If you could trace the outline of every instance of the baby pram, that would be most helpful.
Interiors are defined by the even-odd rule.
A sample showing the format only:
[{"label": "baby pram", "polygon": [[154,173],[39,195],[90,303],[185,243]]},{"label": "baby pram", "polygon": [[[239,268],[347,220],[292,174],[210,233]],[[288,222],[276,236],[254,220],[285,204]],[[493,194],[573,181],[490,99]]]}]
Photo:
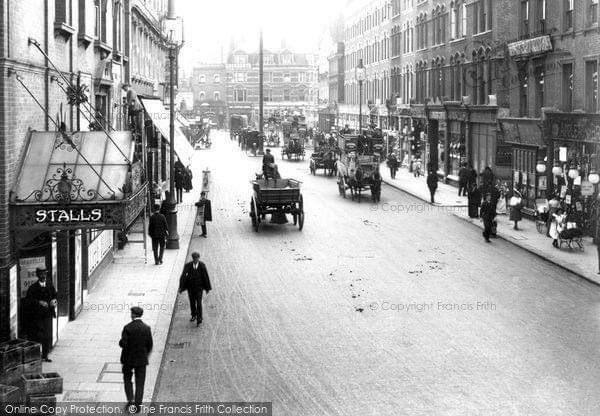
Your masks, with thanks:
[{"label": "baby pram", "polygon": [[574,227],[565,229],[559,233],[559,237],[558,242],[560,248],[564,244],[570,249],[578,248],[582,251],[584,250],[583,239],[583,232],[580,228]]}]

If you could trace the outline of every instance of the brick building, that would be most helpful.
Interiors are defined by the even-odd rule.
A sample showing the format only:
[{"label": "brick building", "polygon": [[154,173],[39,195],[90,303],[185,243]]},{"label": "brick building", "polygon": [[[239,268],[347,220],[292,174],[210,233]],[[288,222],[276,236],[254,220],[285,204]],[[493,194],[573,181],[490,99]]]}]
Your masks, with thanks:
[{"label": "brick building", "polygon": [[[148,38],[150,29],[161,33],[159,19],[166,14],[167,0],[129,0],[120,1],[93,0],[40,2],[32,0],[0,0],[0,155],[2,167],[0,185],[0,339],[18,335],[20,298],[35,279],[35,267],[46,265],[59,291],[58,328],[80,311],[83,293],[110,259],[115,245],[115,233],[108,227],[101,229],[86,228],[70,231],[44,231],[22,228],[17,231],[15,218],[20,198],[31,198],[18,193],[25,189],[23,178],[35,177],[39,168],[20,174],[35,146],[43,146],[39,139],[49,133],[53,138],[59,128],[69,136],[72,132],[84,132],[94,125],[94,115],[104,128],[124,143],[131,143],[131,133],[118,131],[128,128],[123,103],[126,95],[121,86],[126,83],[133,84],[140,94],[155,93],[144,87],[157,85],[164,77],[164,49],[155,48]],[[70,86],[81,87],[90,104],[72,105],[65,92]],[[83,141],[107,143],[107,135],[99,131],[76,135]],[[127,198],[131,190],[117,190],[121,198]],[[108,184],[111,180],[98,174],[96,178]],[[155,50],[151,61],[145,57],[149,50]],[[130,213],[139,212],[140,207],[131,207]],[[150,12],[154,17],[142,24],[141,20],[148,18]],[[138,151],[131,146],[129,157]],[[145,35],[139,39],[137,33]]]},{"label": "brick building", "polygon": [[359,103],[359,85],[355,76],[355,70],[361,60],[366,68],[366,79],[363,84],[363,125],[367,125],[370,120],[376,121],[382,128],[387,128],[388,120],[388,108],[385,101],[390,98],[390,48],[391,38],[390,25],[392,17],[392,9],[390,0],[357,0],[349,3],[345,17],[344,46],[345,59],[344,64],[344,102],[338,106],[340,123],[358,127]]},{"label": "brick building", "polygon": [[[277,51],[264,50],[264,113],[265,119],[276,113],[281,113],[285,111],[292,111],[316,113],[318,94],[318,68],[316,57],[312,55],[294,52],[285,48]],[[226,63],[227,81],[227,99],[229,114],[243,114],[248,115],[251,121],[257,119],[259,100],[259,53],[250,53],[240,50],[232,50],[229,55]]]},{"label": "brick building", "polygon": [[227,73],[225,64],[206,64],[195,67],[190,81],[191,89],[193,94],[194,112],[199,115],[208,112],[215,113],[216,121],[219,126],[226,125],[225,120],[227,113]]}]

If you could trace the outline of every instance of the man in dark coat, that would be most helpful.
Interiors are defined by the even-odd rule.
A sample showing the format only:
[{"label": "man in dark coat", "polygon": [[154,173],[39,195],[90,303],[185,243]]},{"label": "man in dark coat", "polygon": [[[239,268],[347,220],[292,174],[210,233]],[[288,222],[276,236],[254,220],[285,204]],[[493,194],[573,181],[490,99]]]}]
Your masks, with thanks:
[{"label": "man in dark coat", "polygon": [[160,211],[160,208],[157,204],[154,208],[154,212],[149,221],[149,227],[148,231],[152,241],[152,248],[156,265],[162,264],[164,251],[167,237],[168,237],[168,226],[166,218]]},{"label": "man in dark coat", "polygon": [[176,191],[176,199],[177,203],[181,203],[182,201],[183,195],[183,191],[185,184],[186,181],[185,176],[185,172],[184,168],[178,168],[176,167],[174,174],[175,175],[174,179]]},{"label": "man in dark coat", "polygon": [[269,177],[273,177],[273,166],[275,162],[274,156],[271,154],[271,150],[270,149],[266,149],[266,153],[263,157],[262,164],[263,177],[267,182],[269,178]]},{"label": "man in dark coat", "polygon": [[197,251],[192,254],[192,262],[187,263],[184,267],[182,274],[180,278],[179,293],[181,293],[185,290],[187,290],[190,303],[191,315],[190,321],[196,320],[198,327],[202,322],[202,294],[204,290],[208,294],[212,290],[208,273],[205,264],[200,261],[200,255]]},{"label": "man in dark coat", "polygon": [[478,176],[476,170],[469,164],[467,169],[468,171],[467,184],[470,190],[472,185],[477,185],[477,178]]},{"label": "man in dark coat", "polygon": [[432,170],[430,170],[426,180],[430,193],[431,201],[432,205],[435,201],[434,200],[435,193],[437,189],[438,185],[438,178],[436,173]]},{"label": "man in dark coat", "polygon": [[198,215],[202,216],[199,218],[201,226],[202,232],[201,237],[207,238],[207,232],[206,221],[212,221],[212,214],[211,201],[206,198],[206,192],[202,190],[201,195],[201,199],[194,205],[200,209]]},{"label": "man in dark coat", "polygon": [[388,166],[390,170],[390,173],[391,179],[395,179],[398,168],[398,160],[393,152],[388,157]]},{"label": "man in dark coat", "polygon": [[[153,346],[152,336],[150,327],[140,320],[143,314],[143,309],[139,307],[135,306],[131,308],[131,317],[132,321],[123,328],[122,335],[118,345],[122,348],[120,360],[122,365],[122,369],[124,380],[124,387],[129,410],[133,413],[139,413],[143,398],[146,370],[148,363],[148,356],[152,350]],[[135,395],[133,389],[132,377],[135,372]]]},{"label": "man in dark coat", "polygon": [[56,318],[57,292],[51,282],[47,280],[48,270],[44,267],[38,267],[36,270],[38,281],[31,285],[27,291],[26,298],[29,311],[29,338],[33,341],[40,343],[42,347],[42,359],[46,362],[52,362],[48,357],[52,343],[52,338],[53,318]]},{"label": "man in dark coat", "polygon": [[467,165],[463,163],[458,173],[459,182],[459,186],[458,195],[461,196],[467,196],[468,186],[469,172],[466,166]]},{"label": "man in dark coat", "polygon": [[478,218],[479,214],[479,207],[481,203],[481,192],[477,187],[475,183],[470,185],[468,195],[468,214],[470,218]]},{"label": "man in dark coat", "polygon": [[480,215],[484,224],[483,236],[486,242],[490,243],[490,236],[492,232],[492,228],[495,214],[495,208],[491,202],[491,193],[487,193],[480,209],[481,213]]}]

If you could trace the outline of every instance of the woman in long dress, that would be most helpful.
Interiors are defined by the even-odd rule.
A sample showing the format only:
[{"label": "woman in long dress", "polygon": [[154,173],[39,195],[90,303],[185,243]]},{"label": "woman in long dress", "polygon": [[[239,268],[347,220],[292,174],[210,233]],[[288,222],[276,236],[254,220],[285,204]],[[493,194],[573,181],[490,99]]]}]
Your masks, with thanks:
[{"label": "woman in long dress", "polygon": [[566,216],[561,208],[560,208],[552,215],[553,219],[549,231],[550,236],[553,240],[552,244],[555,248],[559,248],[558,240],[560,234],[563,230],[564,226],[564,222],[566,218]]}]

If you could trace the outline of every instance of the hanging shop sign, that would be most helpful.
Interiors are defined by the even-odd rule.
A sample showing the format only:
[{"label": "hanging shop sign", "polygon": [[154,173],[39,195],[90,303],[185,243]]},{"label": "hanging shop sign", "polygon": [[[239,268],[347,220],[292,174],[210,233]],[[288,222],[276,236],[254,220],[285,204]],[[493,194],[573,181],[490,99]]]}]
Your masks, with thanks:
[{"label": "hanging shop sign", "polygon": [[582,181],[581,184],[581,195],[584,196],[592,196],[594,193],[594,186],[591,182],[587,181]]},{"label": "hanging shop sign", "polygon": [[519,57],[533,55],[543,53],[552,50],[552,45],[551,41],[550,36],[541,36],[536,38],[519,41],[508,44],[509,55],[512,57]]}]

